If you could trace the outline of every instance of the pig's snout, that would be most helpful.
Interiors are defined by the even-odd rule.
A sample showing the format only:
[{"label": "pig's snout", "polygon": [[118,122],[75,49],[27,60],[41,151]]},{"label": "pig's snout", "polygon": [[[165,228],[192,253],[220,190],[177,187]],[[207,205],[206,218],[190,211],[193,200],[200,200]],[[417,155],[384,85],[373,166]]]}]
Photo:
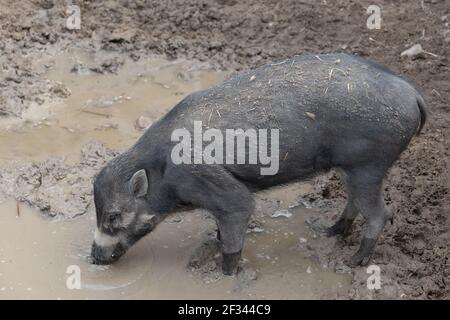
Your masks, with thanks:
[{"label": "pig's snout", "polygon": [[113,235],[102,232],[98,229],[96,229],[93,243],[91,249],[91,263],[96,264],[103,265],[110,264],[116,261],[126,252],[126,248],[122,244],[118,235]]},{"label": "pig's snout", "polygon": [[118,260],[126,251],[119,242],[116,246],[109,246],[105,247],[97,245],[95,240],[92,245],[91,252],[91,263],[98,265],[106,265],[111,264]]}]

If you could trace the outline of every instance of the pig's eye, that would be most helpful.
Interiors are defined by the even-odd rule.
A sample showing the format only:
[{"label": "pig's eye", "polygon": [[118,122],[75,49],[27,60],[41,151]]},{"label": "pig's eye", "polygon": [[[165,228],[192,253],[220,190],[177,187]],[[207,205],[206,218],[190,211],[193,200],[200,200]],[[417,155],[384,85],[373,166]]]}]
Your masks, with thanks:
[{"label": "pig's eye", "polygon": [[114,223],[119,221],[120,215],[120,213],[111,213],[113,214],[109,214],[108,219],[108,220],[110,224],[114,224]]},{"label": "pig's eye", "polygon": [[119,227],[121,214],[119,212],[115,212],[113,213],[109,213],[106,218],[105,225],[106,228],[112,230]]}]

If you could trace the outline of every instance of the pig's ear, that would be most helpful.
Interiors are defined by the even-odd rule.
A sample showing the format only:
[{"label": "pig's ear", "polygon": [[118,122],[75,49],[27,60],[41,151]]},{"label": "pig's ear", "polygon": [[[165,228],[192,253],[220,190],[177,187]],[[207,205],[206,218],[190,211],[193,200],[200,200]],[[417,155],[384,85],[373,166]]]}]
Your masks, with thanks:
[{"label": "pig's ear", "polygon": [[148,186],[148,182],[147,175],[144,169],[142,169],[134,173],[130,181],[131,187],[131,189],[135,197],[137,198],[145,196],[147,194]]}]

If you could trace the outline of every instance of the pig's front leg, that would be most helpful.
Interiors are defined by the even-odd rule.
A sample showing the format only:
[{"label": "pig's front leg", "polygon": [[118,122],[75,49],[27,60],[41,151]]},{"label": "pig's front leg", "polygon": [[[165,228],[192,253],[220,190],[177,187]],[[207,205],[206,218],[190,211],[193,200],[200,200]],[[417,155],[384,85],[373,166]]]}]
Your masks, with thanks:
[{"label": "pig's front leg", "polygon": [[216,218],[218,219],[219,235],[222,248],[223,259],[222,270],[225,275],[232,275],[237,271],[238,263],[240,259],[243,246],[249,217],[251,212],[244,212],[222,213]]},{"label": "pig's front leg", "polygon": [[[242,251],[241,249],[240,251],[233,253],[225,253],[222,246],[223,263],[222,268],[224,274],[227,275],[232,275],[236,272],[241,255]],[[217,241],[219,241],[222,245],[222,240],[219,225],[218,223],[217,230]],[[236,240],[233,241],[236,242]]]},{"label": "pig's front leg", "polygon": [[239,182],[233,178],[228,181],[229,184],[223,187],[230,189],[225,192],[212,194],[210,199],[216,205],[208,210],[216,217],[218,229],[217,238],[221,244],[223,259],[222,270],[225,275],[232,275],[236,273],[242,250],[244,245],[246,232],[250,216],[253,212],[254,208],[254,199],[249,190]]},{"label": "pig's front leg", "polygon": [[246,186],[239,181],[229,172],[221,166],[205,165],[204,166],[194,167],[177,168],[168,175],[176,187],[176,191],[178,195],[183,201],[192,203],[207,210],[215,217],[218,227],[218,239],[221,243],[223,258],[222,270],[225,275],[231,275],[236,272],[241,253],[243,247],[249,218],[254,209],[254,200],[252,195]]}]

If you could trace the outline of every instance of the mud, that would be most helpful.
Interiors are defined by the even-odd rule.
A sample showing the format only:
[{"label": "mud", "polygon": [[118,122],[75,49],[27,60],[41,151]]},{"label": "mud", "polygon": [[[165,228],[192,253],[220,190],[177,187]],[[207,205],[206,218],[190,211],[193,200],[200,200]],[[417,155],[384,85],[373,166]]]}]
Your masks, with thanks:
[{"label": "mud", "polygon": [[[249,245],[244,249],[242,267],[237,277],[224,277],[220,275],[212,281],[207,281],[190,267],[198,249],[208,242],[215,228],[211,219],[205,218],[205,212],[195,211],[180,214],[182,221],[175,223],[162,223],[157,230],[134,246],[119,262],[111,266],[95,266],[88,263],[88,256],[95,226],[95,212],[91,210],[74,220],[44,220],[39,213],[20,203],[20,216],[16,215],[16,201],[7,201],[0,205],[0,225],[3,231],[0,241],[0,299],[26,298],[31,299],[214,299],[262,299],[266,298],[299,299],[311,299],[326,296],[336,297],[345,293],[349,289],[350,277],[333,273],[309,260],[295,246],[298,236],[309,238],[309,234],[299,230],[293,235],[276,234],[264,236],[262,242],[259,236],[249,236]],[[80,271],[81,286],[78,290],[66,285],[74,271],[70,267],[77,266]],[[210,261],[211,257],[208,253],[201,262]],[[296,222],[302,225],[302,215],[298,215]],[[210,280],[215,273],[214,269],[208,273]],[[280,245],[273,244],[274,239],[280,239]],[[312,273],[307,272],[308,267],[314,269]],[[285,224],[277,228],[287,228]]]},{"label": "mud", "polygon": [[[366,29],[366,9],[371,1],[277,1],[185,0],[158,2],[148,6],[145,1],[81,2],[82,22],[80,31],[65,29],[65,5],[56,1],[20,1],[0,0],[0,63],[2,70],[0,74],[0,142],[1,170],[0,199],[14,198],[38,208],[50,216],[64,218],[82,215],[79,219],[84,219],[92,208],[89,182],[99,166],[116,152],[129,145],[142,133],[133,126],[140,115],[155,120],[184,95],[221,79],[227,74],[307,51],[316,52],[346,51],[356,53],[381,63],[415,81],[425,97],[430,117],[423,133],[415,138],[388,176],[385,186],[385,197],[394,214],[393,225],[388,225],[377,247],[373,261],[382,270],[382,290],[367,291],[365,267],[349,271],[341,261],[356,249],[362,221],[355,224],[352,236],[345,240],[324,238],[321,231],[335,220],[345,204],[345,193],[336,175],[332,173],[299,187],[295,185],[260,197],[255,218],[249,230],[250,241],[273,236],[268,221],[283,224],[297,218],[295,211],[301,211],[306,220],[305,232],[294,243],[307,260],[337,272],[350,273],[353,280],[350,289],[331,293],[331,297],[376,299],[385,298],[450,299],[449,239],[450,235],[449,207],[450,199],[449,159],[450,51],[450,4],[448,0],[418,1],[379,1],[383,17],[381,30]],[[209,285],[226,280],[215,279],[218,264],[211,252],[190,271],[195,279],[209,281]],[[155,71],[148,62],[152,54],[160,54],[170,59],[186,59],[193,62],[170,71],[176,88],[161,76],[163,62],[157,62]],[[250,266],[243,287],[255,288],[266,277],[276,279],[275,273]],[[295,297],[313,291],[281,282],[271,297]],[[196,80],[195,74],[207,66],[228,71],[203,82]],[[399,55],[418,42],[428,54],[421,54],[410,58]],[[292,217],[271,218],[273,212],[289,209]],[[67,51],[72,58],[61,68],[55,67]],[[211,239],[215,229],[211,227],[205,240]],[[152,96],[144,93],[150,85]],[[148,70],[139,76],[140,69]],[[97,93],[91,90],[94,82]]]},{"label": "mud", "polygon": [[65,218],[73,218],[85,214],[92,201],[92,183],[93,177],[102,167],[106,162],[114,157],[116,153],[102,145],[98,143],[94,142],[84,146],[81,150],[81,158],[79,162],[74,165],[67,165],[61,157],[54,157],[42,162],[38,162],[15,164],[0,170],[0,177],[2,181],[0,192],[3,196],[14,198],[18,201],[26,203],[38,209],[44,214],[52,217]]}]

